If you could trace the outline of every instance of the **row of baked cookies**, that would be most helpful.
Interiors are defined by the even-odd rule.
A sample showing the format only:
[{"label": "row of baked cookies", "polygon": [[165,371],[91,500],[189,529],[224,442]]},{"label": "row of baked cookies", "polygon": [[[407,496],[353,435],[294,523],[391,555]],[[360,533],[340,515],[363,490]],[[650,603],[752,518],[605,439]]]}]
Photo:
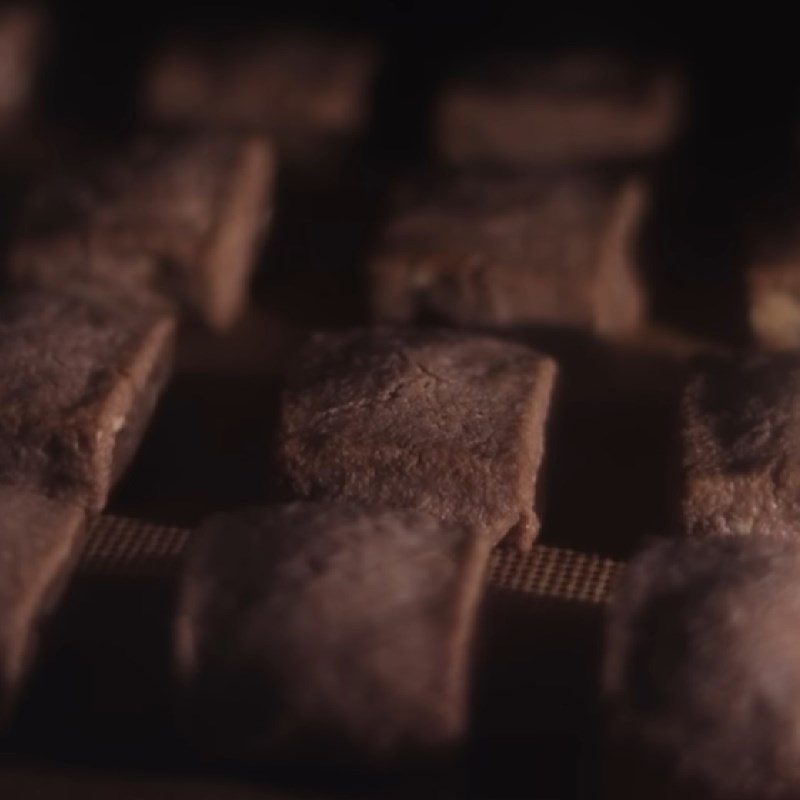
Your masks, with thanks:
[{"label": "row of baked cookies", "polygon": [[[685,91],[679,73],[597,53],[479,59],[443,82],[435,114],[438,164],[451,167],[421,180],[406,181],[392,193],[367,262],[371,312],[379,322],[435,318],[448,323],[496,326],[565,324],[611,334],[636,332],[652,304],[640,243],[652,189],[648,165],[666,152],[680,133]],[[267,136],[286,159],[307,169],[368,130],[371,94],[380,61],[375,44],[316,34],[274,32],[208,42],[189,40],[166,44],[151,60],[144,83],[141,122],[144,128],[221,135]],[[57,157],[40,165],[45,174],[22,212],[21,227],[34,234],[35,248],[64,231],[63,217],[46,198],[55,191],[73,215],[89,216],[91,204],[117,205],[122,183],[144,203],[144,193],[151,193],[152,214],[163,214],[168,205],[187,210],[174,181],[169,189],[153,163],[160,159],[164,170],[187,168],[163,162],[155,150],[174,148],[174,134],[159,144],[159,136],[110,156],[120,169],[96,163],[65,178]],[[755,336],[769,347],[795,344],[796,249],[792,239],[765,241],[748,254],[749,319]],[[224,279],[213,269],[207,283],[220,283],[219,298],[194,298],[202,315],[217,326],[227,324],[240,306],[247,275],[241,255]],[[126,271],[168,273],[158,281],[182,283],[165,267],[132,266],[119,235],[107,231],[122,224],[120,207],[90,226],[106,229],[93,237],[93,252],[118,250]],[[232,201],[257,208],[256,188],[268,158],[251,145],[248,157],[241,154]],[[8,52],[32,53],[42,23],[29,14],[11,16],[5,26]],[[41,255],[31,255],[29,240],[13,258],[13,275],[27,282],[61,280],[58,266],[41,267]],[[76,262],[74,251],[63,271],[108,273],[101,254]],[[174,246],[162,246],[158,261],[181,262]],[[148,174],[134,190],[131,176],[141,170]],[[28,74],[20,54],[13,75]],[[172,225],[192,225],[176,213]],[[218,257],[234,255],[235,241]],[[79,151],[71,161],[85,161],[88,154]]]},{"label": "row of baked cookies", "polygon": [[[355,759],[359,764],[455,747],[468,734],[470,643],[489,547],[505,539],[504,546],[529,547],[536,533],[535,489],[548,408],[558,404],[554,362],[520,345],[493,338],[433,330],[382,328],[316,336],[300,354],[284,388],[277,460],[293,505],[247,510],[208,522],[194,538],[184,571],[176,622],[176,658],[194,719],[190,731],[204,743],[259,759]],[[683,397],[682,428],[684,474],[681,521],[665,520],[663,532],[679,539],[737,534],[768,535],[776,525],[785,536],[795,496],[770,483],[776,475],[792,475],[786,453],[792,442],[784,435],[797,359],[782,354],[747,358],[719,357],[700,364]],[[613,660],[635,657],[637,640],[610,641],[607,691],[639,703]],[[666,634],[623,594],[620,614],[637,614],[634,635],[657,641]],[[683,590],[681,572],[651,555],[646,579]],[[412,720],[393,704],[400,696],[415,710]],[[373,692],[380,717],[373,717],[364,709]],[[354,704],[341,699],[346,674]],[[669,680],[669,660],[692,652],[683,650],[667,658],[663,680]],[[595,531],[614,526],[613,520],[596,520]],[[643,567],[633,566],[626,580],[635,581]],[[645,676],[659,664],[643,664]],[[688,569],[695,548],[687,545]]]}]

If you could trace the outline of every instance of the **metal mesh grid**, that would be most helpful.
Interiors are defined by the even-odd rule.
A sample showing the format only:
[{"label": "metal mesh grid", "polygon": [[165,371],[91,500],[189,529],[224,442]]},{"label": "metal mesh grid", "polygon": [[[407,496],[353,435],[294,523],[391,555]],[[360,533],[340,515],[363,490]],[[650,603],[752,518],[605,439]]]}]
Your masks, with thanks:
[{"label": "metal mesh grid", "polygon": [[[495,588],[551,599],[595,604],[604,602],[623,567],[621,563],[595,555],[541,545],[536,545],[528,554],[521,554],[513,548],[499,548],[491,554],[488,572],[488,583]],[[90,527],[87,546],[81,562],[82,572],[135,576],[168,574],[173,571],[191,535],[190,529],[153,524],[133,519],[105,515],[95,519]]]},{"label": "metal mesh grid", "polygon": [[178,527],[158,525],[138,520],[104,515],[95,519],[89,527],[87,544],[81,560],[81,570],[85,572],[135,575],[168,573],[174,569],[191,534],[190,530]]},{"label": "metal mesh grid", "polygon": [[623,564],[597,555],[541,545],[536,545],[526,555],[509,548],[497,549],[492,554],[489,566],[489,584],[493,587],[552,599],[590,603],[602,603],[607,601],[614,583],[623,569]]}]

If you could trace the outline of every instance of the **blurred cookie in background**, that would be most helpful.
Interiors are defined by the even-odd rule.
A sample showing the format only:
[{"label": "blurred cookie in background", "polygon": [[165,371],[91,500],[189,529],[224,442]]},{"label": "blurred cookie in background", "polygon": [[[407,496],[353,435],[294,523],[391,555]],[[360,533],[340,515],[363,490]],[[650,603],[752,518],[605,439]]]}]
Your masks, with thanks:
[{"label": "blurred cookie in background", "polygon": [[600,162],[610,160],[632,160],[659,155],[674,141],[680,129],[683,101],[683,84],[679,71],[664,67],[646,65],[607,51],[565,51],[547,56],[507,53],[481,58],[443,83],[435,113],[434,146],[441,159],[451,164],[496,163],[518,166],[547,163]]}]

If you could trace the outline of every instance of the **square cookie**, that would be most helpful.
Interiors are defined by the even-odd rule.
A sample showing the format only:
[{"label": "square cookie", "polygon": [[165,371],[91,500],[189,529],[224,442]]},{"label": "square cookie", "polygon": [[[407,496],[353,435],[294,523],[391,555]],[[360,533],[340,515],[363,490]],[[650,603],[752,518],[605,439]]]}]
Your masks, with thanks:
[{"label": "square cookie", "polygon": [[287,29],[255,34],[248,37],[219,37],[213,41],[187,39],[169,44],[154,59],[145,77],[142,93],[143,112],[151,119],[162,124],[229,130],[261,131],[275,138],[284,153],[306,149],[315,142],[352,137],[365,128],[370,112],[370,95],[378,60],[377,47],[371,41],[318,32]]},{"label": "square cookie", "polygon": [[646,312],[645,292],[639,272],[638,240],[647,194],[642,177],[615,178],[570,172],[524,174],[513,176],[470,172],[443,176],[437,181],[400,193],[381,230],[369,264],[371,311],[376,320],[390,322],[437,320],[456,325],[498,327],[529,325],[563,326],[607,334],[624,333],[638,328]]},{"label": "square cookie", "polygon": [[35,648],[39,619],[54,605],[70,573],[82,543],[85,526],[85,510],[74,503],[55,500],[21,487],[0,485],[0,724],[11,709],[22,684]]},{"label": "square cookie", "polygon": [[481,59],[444,82],[435,111],[435,142],[440,157],[451,164],[500,163],[515,166],[549,163],[601,162],[612,159],[629,160],[660,154],[673,140],[679,130],[682,113],[682,84],[676,71],[639,64],[611,53],[596,51],[574,51],[539,57],[509,54]]},{"label": "square cookie", "polygon": [[627,565],[618,585],[608,618],[602,686],[608,724],[606,742],[614,742],[620,764],[617,785],[608,787],[610,796],[669,798],[767,798],[787,800],[800,792],[800,742],[797,736],[800,701],[800,651],[795,633],[800,622],[800,544],[768,535],[729,538],[683,539],[653,542]]},{"label": "square cookie", "polygon": [[11,246],[9,272],[17,285],[58,289],[69,281],[93,281],[138,289],[145,287],[158,290],[194,312],[213,328],[225,329],[239,316],[247,299],[250,278],[270,220],[275,163],[270,143],[259,137],[194,136],[143,138],[117,153],[79,162],[75,167],[43,176],[31,186],[21,210],[19,232]]},{"label": "square cookie", "polygon": [[28,488],[96,511],[103,509],[111,489],[133,456],[171,369],[175,320],[169,311],[149,298],[141,299],[127,293],[115,295],[96,288],[79,292],[56,294],[36,292],[11,295],[0,304],[0,461],[0,483]]},{"label": "square cookie", "polygon": [[419,510],[443,520],[455,521],[477,528],[494,544],[507,536],[525,550],[530,547],[540,527],[534,510],[537,476],[544,449],[544,431],[556,370],[554,361],[522,346],[491,338],[440,331],[381,329],[316,335],[298,357],[284,392],[278,450],[279,467],[293,495],[304,499],[351,502]]},{"label": "square cookie", "polygon": [[682,525],[686,533],[693,535],[772,535],[796,539],[800,530],[800,355],[777,353],[733,358],[707,359],[685,390],[681,411],[681,433],[683,472]]},{"label": "square cookie", "polygon": [[471,641],[488,552],[485,540],[465,527],[446,524],[420,513],[312,503],[243,510],[212,519],[193,537],[183,572],[174,628],[176,668],[183,689],[185,729],[198,743],[241,759],[314,759],[314,763],[334,761],[379,762],[443,751],[460,742],[466,732]]}]

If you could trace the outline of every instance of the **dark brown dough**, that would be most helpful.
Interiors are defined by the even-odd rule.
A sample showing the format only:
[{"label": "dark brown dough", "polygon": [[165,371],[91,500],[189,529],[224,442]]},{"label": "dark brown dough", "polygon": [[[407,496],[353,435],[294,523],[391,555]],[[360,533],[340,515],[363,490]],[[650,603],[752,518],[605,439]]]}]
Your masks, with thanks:
[{"label": "dark brown dough", "polygon": [[446,749],[460,741],[466,729],[470,643],[488,552],[485,540],[465,527],[446,525],[418,512],[377,510],[325,504],[297,504],[251,509],[218,517],[206,523],[192,540],[182,579],[175,626],[175,649],[178,674],[187,692],[183,709],[186,730],[205,745],[240,758],[384,761]]},{"label": "dark brown dough", "polygon": [[499,327],[538,324],[580,328],[602,333],[622,333],[637,328],[644,317],[646,304],[638,267],[638,239],[646,198],[645,182],[640,178],[613,179],[574,173],[501,176],[482,173],[462,173],[410,190],[400,198],[384,226],[370,262],[371,308],[375,320],[390,322],[434,319],[454,324]]},{"label": "dark brown dough", "polygon": [[170,312],[150,299],[127,293],[112,294],[106,287],[89,287],[59,294],[32,292],[9,296],[0,307],[0,483],[24,487],[96,510],[102,509],[112,486],[131,459],[171,368],[175,319]]},{"label": "dark brown dough", "polygon": [[681,414],[681,431],[683,454],[682,520],[685,531],[692,535],[773,535],[796,539],[800,532],[800,355],[779,354],[746,356],[740,359],[707,359],[704,366],[689,383],[684,395]]},{"label": "dark brown dough", "polygon": [[507,54],[482,61],[444,82],[435,112],[435,136],[438,152],[444,160],[454,164],[497,163],[520,166],[545,163],[596,162],[611,159],[633,159],[660,153],[673,141],[679,128],[682,102],[680,77],[671,71],[646,68],[607,53],[573,51],[541,59]]},{"label": "dark brown dough", "polygon": [[653,544],[627,567],[609,616],[603,683],[613,737],[629,749],[628,764],[647,763],[651,782],[643,797],[685,797],[687,786],[697,793],[691,797],[760,800],[788,800],[800,794],[800,608],[800,545],[772,537],[742,537],[725,539],[682,539]]},{"label": "dark brown dough", "polygon": [[212,43],[193,41],[177,42],[165,49],[154,61],[146,79],[143,91],[144,111],[150,118],[162,123],[223,129],[263,131],[276,138],[282,148],[292,149],[308,138],[352,135],[365,127],[369,113],[369,94],[377,63],[376,50],[372,43],[327,35],[287,30],[245,39],[218,39]]},{"label": "dark brown dough", "polygon": [[178,300],[216,328],[226,328],[236,319],[246,302],[249,279],[270,218],[274,165],[273,153],[267,141],[259,137],[196,136],[141,139],[125,151],[41,178],[30,190],[21,212],[20,233],[10,252],[11,279],[24,286],[60,288],[68,280],[91,280],[125,286],[156,288]]},{"label": "dark brown dough", "polygon": [[83,539],[85,512],[79,505],[50,499],[38,493],[17,487],[0,485],[0,718],[8,713],[22,682],[35,645],[37,624],[40,618],[53,605],[69,574]]},{"label": "dark brown dough", "polygon": [[478,528],[494,544],[510,533],[521,548],[528,549],[538,532],[539,524],[534,509],[536,479],[544,448],[544,428],[556,370],[555,362],[527,348],[496,339],[439,331],[381,329],[316,335],[300,355],[285,388],[279,437],[279,465],[294,495],[303,499],[344,501],[421,510],[443,520],[453,520]]}]

